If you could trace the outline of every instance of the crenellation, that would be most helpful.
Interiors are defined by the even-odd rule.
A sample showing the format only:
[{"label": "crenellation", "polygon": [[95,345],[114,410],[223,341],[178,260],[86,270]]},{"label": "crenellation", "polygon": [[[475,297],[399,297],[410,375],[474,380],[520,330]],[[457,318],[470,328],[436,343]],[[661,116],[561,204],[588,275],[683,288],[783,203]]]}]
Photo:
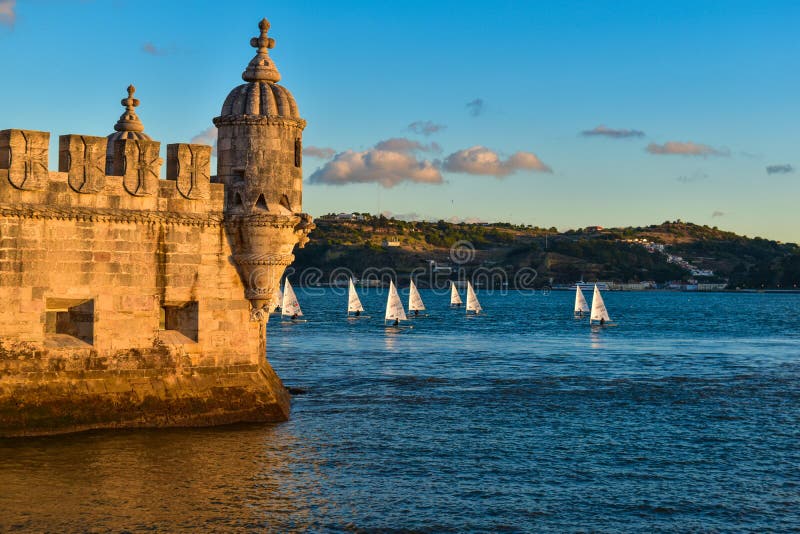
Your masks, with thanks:
[{"label": "crenellation", "polygon": [[112,165],[113,174],[121,176],[125,190],[130,194],[136,196],[152,196],[158,194],[160,179],[160,171],[163,161],[160,155],[160,143],[156,141],[133,139],[124,139],[115,141],[114,148],[114,157]]},{"label": "crenellation", "polygon": [[59,172],[67,174],[68,183],[73,190],[79,193],[97,193],[103,190],[105,185],[105,166],[107,139],[103,137],[70,134],[59,136]]},{"label": "crenellation", "polygon": [[167,149],[167,180],[175,180],[178,191],[187,199],[195,200],[210,198],[210,169],[211,147],[206,145],[186,144],[168,144]]},{"label": "crenellation", "polygon": [[7,176],[9,183],[17,189],[32,191],[41,190],[48,178],[48,165],[50,133],[30,130],[9,129],[0,131],[0,169],[9,171]]},{"label": "crenellation", "polygon": [[[24,217],[41,217],[57,219],[73,218],[91,223],[109,217],[138,219],[153,218],[164,218],[176,223],[181,223],[180,214],[207,215],[222,220],[225,189],[223,184],[212,184],[206,180],[195,190],[187,189],[188,196],[178,189],[184,181],[174,179],[162,180],[157,178],[160,168],[160,157],[150,167],[143,169],[136,167],[143,156],[145,160],[157,149],[158,143],[151,141],[122,141],[117,143],[127,154],[120,165],[127,169],[127,176],[107,175],[103,172],[106,138],[71,134],[59,136],[59,171],[50,171],[37,189],[32,188],[32,181],[24,182],[25,188],[14,186],[23,183],[22,179],[9,179],[10,169],[0,169],[0,211],[7,215],[17,214]],[[210,154],[212,147],[205,145],[176,145],[186,147],[191,146],[195,153]],[[183,222],[195,225],[203,222],[194,218]],[[127,167],[128,161],[132,161],[133,168]],[[145,145],[143,155],[138,149]],[[189,173],[187,181],[194,175]],[[143,187],[137,182],[141,178]],[[12,133],[16,130],[3,130]]]}]

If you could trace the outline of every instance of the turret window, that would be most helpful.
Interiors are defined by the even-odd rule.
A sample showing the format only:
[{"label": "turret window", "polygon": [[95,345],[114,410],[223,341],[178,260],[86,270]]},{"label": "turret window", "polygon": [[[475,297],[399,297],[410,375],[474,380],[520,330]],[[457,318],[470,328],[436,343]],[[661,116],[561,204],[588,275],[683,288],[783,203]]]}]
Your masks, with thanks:
[{"label": "turret window", "polygon": [[255,205],[255,209],[258,210],[268,211],[268,209],[266,201],[263,194],[260,194],[257,200]]},{"label": "turret window", "polygon": [[288,196],[285,193],[281,198],[280,203],[283,207],[290,211],[292,211],[292,210]]},{"label": "turret window", "polygon": [[243,209],[244,205],[241,194],[238,192],[234,192],[230,198],[230,202],[231,208],[236,209]]},{"label": "turret window", "polygon": [[295,143],[295,157],[294,159],[295,163],[295,167],[302,167],[302,141],[300,138],[296,138]]}]

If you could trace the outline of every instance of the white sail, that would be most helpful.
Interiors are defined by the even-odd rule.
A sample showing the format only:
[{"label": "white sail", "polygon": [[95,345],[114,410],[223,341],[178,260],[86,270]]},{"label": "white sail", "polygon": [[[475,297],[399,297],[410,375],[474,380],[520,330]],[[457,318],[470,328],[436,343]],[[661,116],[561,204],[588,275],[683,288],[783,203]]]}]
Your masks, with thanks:
[{"label": "white sail", "polygon": [[281,307],[283,299],[283,294],[279,286],[276,286],[273,296],[270,313],[275,312],[277,308]]},{"label": "white sail", "polygon": [[590,321],[598,321],[602,320],[607,323],[611,320],[599,290],[595,284],[593,295],[593,299],[592,303]]},{"label": "white sail", "polygon": [[408,307],[409,311],[421,311],[426,309],[421,297],[413,280],[411,280],[410,285],[409,298],[409,302]]},{"label": "white sail", "polygon": [[349,281],[348,302],[348,313],[355,312],[363,312],[364,310],[360,300],[353,282],[352,277]]},{"label": "white sail", "polygon": [[450,306],[458,305],[462,305],[462,301],[457,289],[455,283],[451,281],[451,287]]},{"label": "white sail", "polygon": [[385,321],[393,321],[397,320],[404,321],[407,319],[403,305],[393,281],[390,281],[390,285],[386,308]]},{"label": "white sail", "polygon": [[482,308],[478,300],[474,290],[470,282],[468,280],[467,285],[467,298],[466,311],[473,311],[477,314],[481,312]]},{"label": "white sail", "polygon": [[576,315],[589,312],[590,309],[581,289],[579,285],[576,285],[576,290],[574,310],[574,314]]},{"label": "white sail", "polygon": [[285,281],[281,310],[282,316],[287,316],[291,317],[298,316],[298,317],[303,315],[298,301],[291,285],[287,277]]}]

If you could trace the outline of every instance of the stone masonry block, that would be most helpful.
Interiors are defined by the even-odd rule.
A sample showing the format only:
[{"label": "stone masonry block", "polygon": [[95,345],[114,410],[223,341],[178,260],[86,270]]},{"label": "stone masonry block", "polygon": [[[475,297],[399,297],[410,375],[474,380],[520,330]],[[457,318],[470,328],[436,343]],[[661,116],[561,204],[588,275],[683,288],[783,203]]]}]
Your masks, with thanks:
[{"label": "stone masonry block", "polygon": [[211,147],[206,145],[184,144],[168,144],[167,149],[167,179],[176,181],[178,191],[187,199],[208,199],[210,195],[210,169]]},{"label": "stone masonry block", "polygon": [[160,170],[163,160],[159,157],[160,143],[155,141],[125,139],[114,142],[113,175],[122,176],[125,190],[133,196],[151,196],[158,193]]},{"label": "stone masonry block", "polygon": [[59,136],[59,172],[68,172],[68,183],[73,190],[80,193],[96,193],[102,190],[105,184],[105,164],[107,139],[103,137],[88,136],[71,134]]},{"label": "stone masonry block", "polygon": [[49,176],[48,165],[49,132],[13,129],[0,131],[0,169],[5,169],[9,171],[8,176],[9,182],[16,188],[26,190],[40,190],[44,188]]}]

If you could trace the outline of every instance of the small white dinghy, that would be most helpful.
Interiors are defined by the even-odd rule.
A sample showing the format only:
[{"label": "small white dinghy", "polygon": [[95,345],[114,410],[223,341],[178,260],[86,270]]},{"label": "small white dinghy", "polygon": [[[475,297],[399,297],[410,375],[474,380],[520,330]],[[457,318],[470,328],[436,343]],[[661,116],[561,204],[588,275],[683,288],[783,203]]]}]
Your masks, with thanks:
[{"label": "small white dinghy", "polygon": [[409,297],[408,310],[412,314],[412,318],[421,316],[418,313],[426,309],[418,290],[413,280],[410,281]]},{"label": "small white dinghy", "polygon": [[475,292],[470,282],[467,280],[467,296],[466,313],[469,315],[472,311],[476,316],[482,312],[482,308],[478,300]]},{"label": "small white dinghy", "polygon": [[393,281],[390,282],[389,294],[387,300],[384,324],[390,321],[392,322],[391,326],[400,327],[400,321],[407,321],[407,319],[402,302]]},{"label": "small white dinghy", "polygon": [[349,281],[348,298],[348,304],[347,313],[348,319],[352,319],[369,318],[369,316],[363,315],[364,309],[356,290],[352,277]]},{"label": "small white dinghy", "polygon": [[294,291],[287,277],[285,282],[281,307],[281,312],[282,318],[287,318],[295,322],[300,322],[299,317],[303,317],[303,314]]},{"label": "small white dinghy", "polygon": [[590,312],[589,306],[584,296],[580,286],[576,284],[576,291],[574,309],[574,318],[583,318],[586,314]]},{"label": "small white dinghy", "polygon": [[454,282],[451,281],[451,285],[450,306],[453,307],[460,307],[462,304],[462,300]]},{"label": "small white dinghy", "polygon": [[610,324],[611,320],[597,285],[595,285],[593,293],[590,320],[590,324],[596,324],[602,326]]}]

